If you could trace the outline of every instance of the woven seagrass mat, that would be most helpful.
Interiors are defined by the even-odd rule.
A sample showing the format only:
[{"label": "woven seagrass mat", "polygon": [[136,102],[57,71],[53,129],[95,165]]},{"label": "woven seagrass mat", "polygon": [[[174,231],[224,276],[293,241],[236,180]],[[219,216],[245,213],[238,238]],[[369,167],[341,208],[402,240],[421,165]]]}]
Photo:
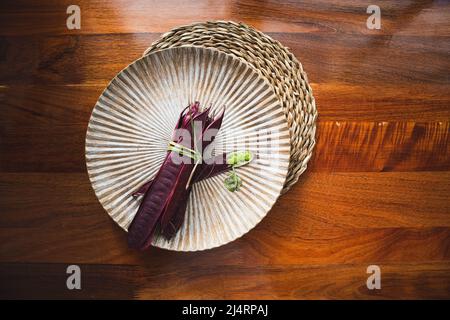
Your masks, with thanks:
[{"label": "woven seagrass mat", "polygon": [[214,48],[242,59],[251,65],[269,81],[279,99],[287,120],[290,131],[291,151],[288,173],[282,193],[288,191],[292,185],[298,181],[299,177],[305,170],[315,144],[315,138],[317,111],[314,98],[307,77],[300,63],[292,53],[279,42],[265,34],[245,24],[228,21],[194,23],[190,25],[178,27],[162,35],[160,39],[154,42],[143,54],[146,55],[152,52],[172,47],[187,46],[200,46]]}]

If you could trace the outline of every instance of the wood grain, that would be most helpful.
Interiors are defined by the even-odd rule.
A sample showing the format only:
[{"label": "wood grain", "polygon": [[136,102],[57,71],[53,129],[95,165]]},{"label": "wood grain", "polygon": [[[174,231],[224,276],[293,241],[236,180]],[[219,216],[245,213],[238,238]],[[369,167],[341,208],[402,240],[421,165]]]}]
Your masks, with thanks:
[{"label": "wood grain", "polygon": [[[450,299],[450,78],[450,6],[444,1],[385,1],[381,2],[382,30],[369,30],[366,26],[368,4],[354,0],[282,1],[233,0],[227,1],[125,1],[81,0],[82,30],[67,30],[65,24],[68,1],[45,0],[38,3],[26,0],[0,2],[0,232],[0,298],[127,298],[150,299],[184,298],[235,299],[273,298],[278,299]],[[313,88],[319,113],[316,148],[307,171],[287,194],[281,197],[267,217],[246,236],[218,249],[194,253],[177,253],[153,248],[143,253],[131,251],[126,247],[125,234],[105,213],[93,193],[85,170],[84,143],[87,124],[92,108],[103,89],[115,74],[141,55],[146,48],[164,32],[178,25],[213,19],[241,21],[257,27],[290,48],[303,64]],[[65,290],[67,264],[80,264],[83,272],[83,291]],[[382,290],[368,291],[365,284],[369,264],[378,264],[382,271]]]},{"label": "wood grain", "polygon": [[[380,261],[387,262],[416,261],[437,261],[450,258],[450,227],[448,193],[450,174],[424,172],[420,173],[344,173],[338,174],[310,173],[288,193],[279,200],[271,212],[257,227],[244,237],[218,249],[195,253],[177,253],[152,248],[149,252],[139,253],[130,251],[126,246],[125,233],[113,223],[103,210],[93,194],[86,174],[5,174],[0,178],[0,205],[5,211],[0,217],[0,249],[2,262],[20,261],[35,262],[72,262],[74,257],[81,263],[159,264],[212,265],[235,264],[243,265],[298,264],[319,264]],[[434,195],[427,194],[432,187]]]},{"label": "wood grain", "polygon": [[[447,85],[449,81],[447,72],[450,67],[450,45],[445,37],[435,36],[423,37],[419,45],[415,36],[397,36],[375,35],[371,36],[356,34],[269,33],[273,38],[282,42],[299,58],[308,74],[314,74],[313,83],[339,82],[344,84],[359,85],[365,84],[391,86],[389,85],[424,84]],[[154,33],[118,34],[2,37],[0,41],[4,63],[0,67],[0,84],[6,85],[19,84],[100,84],[105,85],[122,69],[134,60],[140,58],[149,45],[160,36]],[[415,61],[409,65],[404,61]],[[418,86],[409,90],[420,90]]]},{"label": "wood grain", "polygon": [[[117,0],[110,2],[99,0],[82,0],[77,2],[83,14],[82,29],[74,32],[83,34],[102,33],[121,33],[164,32],[176,26],[191,23],[195,21],[218,20],[234,20],[248,23],[265,32],[299,32],[332,33],[341,32],[350,33],[373,34],[365,26],[367,4],[352,0],[339,1],[335,0],[305,1],[273,0],[261,2],[256,0],[236,0],[232,1],[214,0],[186,1],[168,0],[163,2],[142,0],[134,1],[132,5],[126,0]],[[5,0],[0,5],[0,35],[47,34],[66,34],[65,21],[67,17],[66,8],[73,3],[68,0],[45,0],[37,4],[27,0]],[[390,0],[379,5],[383,11],[383,28],[376,33],[387,34],[409,34],[425,36],[434,35],[437,29],[442,29],[441,33],[448,36],[448,18],[450,11],[446,3],[426,0],[401,2]],[[415,27],[420,24],[420,28]]]},{"label": "wood grain", "polygon": [[[331,121],[406,122],[447,122],[450,118],[450,111],[447,85],[422,84],[413,86],[394,84],[387,86],[374,85],[370,84],[352,85],[334,83],[311,83],[320,113],[319,122]],[[86,124],[88,120],[93,107],[106,85],[45,85],[38,84],[34,85],[10,85],[0,86],[0,101],[4,110],[9,116],[0,118],[0,123],[5,125],[20,124],[24,126],[66,124]]]},{"label": "wood grain", "polygon": [[[318,128],[320,133],[309,169],[316,172],[331,171],[335,172],[384,171],[435,171],[448,170],[450,166],[450,122],[431,122],[320,122]],[[81,118],[90,117],[87,113],[61,109],[53,112],[54,118],[45,118],[39,114],[30,118],[39,118],[21,131],[24,126],[23,122],[11,122],[4,125],[2,131],[0,162],[0,170],[7,172],[85,172],[84,142],[87,122],[77,124]],[[73,114],[75,123],[65,120]],[[21,109],[24,117],[31,112]],[[41,123],[38,119],[46,119]],[[51,108],[50,103],[46,107]],[[22,148],[25,144],[28,148]]]},{"label": "wood grain", "polygon": [[214,267],[202,266],[195,269],[183,266],[175,269],[164,269],[127,265],[81,265],[82,275],[81,290],[67,290],[65,286],[67,265],[55,264],[11,264],[0,264],[0,281],[7,285],[0,287],[0,298],[7,298],[13,295],[20,298],[73,299],[109,299],[113,298],[158,299],[170,299],[175,296],[181,299],[253,299],[257,296],[262,299],[397,299],[426,298],[443,299],[447,298],[450,287],[446,281],[450,268],[449,264],[441,263],[409,264],[383,264],[383,291],[369,290],[365,286],[367,265],[357,264],[346,264],[326,266],[304,265],[279,266],[275,265],[257,269],[246,266],[228,266]]},{"label": "wood grain", "polygon": [[322,133],[318,139],[316,151],[310,167],[311,171],[429,171],[448,170],[450,166],[450,128],[448,122],[429,122],[425,123],[403,122],[332,122],[319,123],[318,130]]}]

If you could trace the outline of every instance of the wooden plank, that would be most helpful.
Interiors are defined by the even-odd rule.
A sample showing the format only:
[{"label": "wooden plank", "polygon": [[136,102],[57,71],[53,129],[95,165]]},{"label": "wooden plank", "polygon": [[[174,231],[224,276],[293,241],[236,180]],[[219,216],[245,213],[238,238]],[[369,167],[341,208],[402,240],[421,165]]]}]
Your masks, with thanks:
[{"label": "wooden plank", "polygon": [[[309,171],[320,172],[366,172],[389,171],[441,171],[450,169],[450,122],[427,122],[423,123],[407,122],[328,122],[318,123],[317,134],[317,143],[309,167]],[[42,110],[50,109],[52,116],[46,117],[47,111],[35,111],[25,106],[17,108],[5,122],[1,129],[2,137],[0,141],[0,172],[85,172],[84,140],[90,111],[89,105],[79,109],[75,105],[59,106],[52,106],[52,101],[59,100],[55,97]],[[17,117],[24,121],[16,121]]]},{"label": "wooden plank", "polygon": [[158,38],[158,34],[125,34],[118,36],[113,35],[85,36],[60,36],[0,38],[0,44],[5,50],[3,62],[0,66],[0,84],[4,85],[13,83],[18,84],[76,84],[85,83],[90,84],[99,82],[105,86],[119,71],[135,60],[141,57],[143,52],[152,42]]},{"label": "wooden plank", "polygon": [[[381,122],[385,121],[444,122],[450,120],[450,96],[447,85],[425,84],[415,86],[396,84],[388,86],[375,86],[371,84],[349,85],[337,82],[338,83],[311,83],[319,113],[318,121],[358,121]],[[47,125],[77,124],[84,125],[88,122],[91,111],[106,85],[38,85],[16,85],[0,87],[0,103],[5,116],[0,118],[1,125],[21,124],[24,128],[40,124]]]},{"label": "wooden plank", "polygon": [[[396,94],[395,90],[386,90],[387,94],[377,98],[365,98],[358,87],[323,85],[318,85],[319,124],[317,132],[317,145],[310,163],[310,171],[381,171],[448,170],[450,165],[449,126],[448,119],[450,115],[449,98],[443,87],[428,86],[424,91],[416,89],[416,95],[412,94],[406,87],[402,87]],[[53,171],[78,172],[85,171],[84,152],[84,139],[86,127],[93,107],[104,86],[24,86],[0,87],[0,99],[5,117],[0,118],[2,137],[0,144],[0,169],[7,172],[22,171],[35,171],[44,172]],[[392,118],[423,117],[431,122],[386,122]],[[358,119],[361,118],[382,118],[381,122],[343,122],[339,119]],[[347,106],[345,102],[348,95],[354,104]],[[398,107],[404,99],[406,104],[402,108]],[[438,93],[438,87],[442,96],[433,99]],[[392,105],[386,104],[386,100],[393,101]],[[435,89],[428,94],[422,92],[430,92],[430,87]],[[322,86],[328,92],[322,93]]]},{"label": "wooden plank", "polygon": [[448,122],[429,122],[425,123],[403,122],[337,122],[320,122],[317,129],[317,145],[310,164],[310,170],[315,171],[414,171],[450,170],[450,127]]},{"label": "wooden plank", "polygon": [[[423,37],[407,36],[365,35],[336,33],[331,35],[294,33],[272,33],[271,36],[290,48],[292,52],[302,63],[311,81],[315,83],[335,83],[355,85],[374,85],[381,89],[396,84],[407,85],[429,83],[449,86],[448,71],[450,67],[450,43],[446,37],[436,36]],[[0,63],[0,85],[23,84],[100,84],[104,85],[114,77],[120,70],[139,57],[152,42],[159,38],[159,34],[134,34],[39,36],[7,37],[0,38],[0,45],[4,48],[2,65]],[[447,92],[441,93],[448,96]]]},{"label": "wooden plank", "polygon": [[163,269],[159,269],[130,265],[81,265],[81,290],[69,290],[65,288],[67,276],[66,272],[67,264],[0,264],[0,298],[17,298],[112,299],[136,298],[141,299],[256,299],[333,299],[446,299],[450,290],[450,264],[436,262],[419,264],[407,263],[381,265],[381,290],[370,290],[366,287],[367,273],[365,264],[344,264],[317,266],[313,265],[273,266],[268,267],[240,266],[227,265],[219,267],[202,266],[194,269],[183,265],[169,265]]},{"label": "wooden plank", "polygon": [[81,30],[67,30],[65,22],[67,18],[66,9],[73,2],[67,1],[47,0],[37,3],[27,0],[7,0],[0,3],[0,35],[45,34],[66,34],[70,33],[85,34],[99,33],[164,32],[176,26],[188,24],[196,21],[219,20],[232,20],[253,25],[265,32],[302,32],[331,34],[335,33],[386,34],[410,34],[427,36],[437,34],[449,35],[448,6],[443,2],[415,1],[384,1],[380,4],[382,15],[382,30],[369,30],[366,26],[366,21],[369,16],[366,12],[368,4],[352,0],[340,1],[283,1],[273,0],[261,2],[256,0],[235,1],[213,0],[202,0],[193,2],[172,0],[160,1],[139,0],[131,2],[124,0],[117,0],[111,3],[100,0],[82,0],[77,2],[81,10]]},{"label": "wooden plank", "polygon": [[243,265],[358,263],[380,262],[389,263],[406,261],[415,262],[450,260],[450,210],[448,198],[450,172],[420,173],[410,173],[322,174],[310,173],[288,193],[280,198],[266,218],[251,232],[228,245],[212,250],[194,253],[178,253],[153,248],[147,252],[134,252],[127,248],[125,232],[115,225],[98,203],[92,190],[86,174],[3,174],[0,178],[0,229],[0,262],[51,262],[145,264],[162,267],[168,263],[180,263],[191,266],[232,264]]},{"label": "wooden plank", "polygon": [[332,82],[328,83],[311,83],[319,114],[319,121],[414,121],[421,122],[428,121],[433,122],[450,120],[450,102],[449,85],[441,85],[425,83],[415,85],[392,83],[388,85],[376,85],[369,83],[364,83],[353,85],[340,82]]}]

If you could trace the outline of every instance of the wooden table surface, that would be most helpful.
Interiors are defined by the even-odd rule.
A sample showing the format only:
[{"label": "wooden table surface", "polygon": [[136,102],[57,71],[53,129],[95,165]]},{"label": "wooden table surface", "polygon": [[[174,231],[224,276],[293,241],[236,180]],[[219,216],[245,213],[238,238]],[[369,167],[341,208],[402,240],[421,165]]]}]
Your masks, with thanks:
[{"label": "wooden table surface", "polygon": [[[6,0],[0,3],[0,294],[2,298],[250,298],[301,299],[370,298],[450,298],[450,5],[444,1],[208,1],[99,1]],[[307,171],[293,188],[279,200],[263,221],[245,236],[220,248],[198,253],[178,253],[152,248],[143,254],[127,249],[126,235],[106,214],[94,195],[85,169],[84,138],[90,113],[104,87],[117,72],[141,55],[146,48],[163,33],[176,26],[204,20],[232,20],[252,25],[288,46],[303,64],[313,88],[319,113],[316,147]],[[81,30],[66,30],[66,9],[72,3],[81,7]],[[66,289],[66,267],[72,264],[80,265],[82,290]],[[381,30],[371,30],[366,27],[368,4],[378,4],[381,9]],[[369,290],[366,286],[368,265],[378,265],[381,269],[381,290]]]}]

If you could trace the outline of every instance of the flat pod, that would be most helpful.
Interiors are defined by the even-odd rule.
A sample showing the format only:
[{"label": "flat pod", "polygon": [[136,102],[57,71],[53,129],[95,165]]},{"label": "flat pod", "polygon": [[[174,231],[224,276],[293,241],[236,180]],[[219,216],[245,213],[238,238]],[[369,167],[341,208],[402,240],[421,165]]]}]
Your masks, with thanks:
[{"label": "flat pod", "polygon": [[216,50],[197,47],[181,47],[155,52],[132,63],[115,77],[101,95],[93,110],[86,135],[86,162],[89,176],[96,195],[107,212],[123,229],[127,229],[138,209],[141,200],[132,196],[132,192],[153,178],[165,158],[168,144],[181,111],[189,102],[198,101],[205,106],[212,105],[211,113],[218,113],[222,106],[226,106],[226,113],[220,130],[215,140],[217,154],[246,149],[256,155],[251,164],[237,169],[244,182],[240,191],[231,193],[224,186],[225,172],[194,184],[187,203],[185,219],[178,233],[170,241],[157,233],[151,243],[157,247],[180,251],[192,251],[208,249],[225,244],[243,235],[256,225],[268,212],[279,196],[286,178],[290,150],[289,133],[286,120],[277,98],[265,79],[254,69],[243,61]]}]

